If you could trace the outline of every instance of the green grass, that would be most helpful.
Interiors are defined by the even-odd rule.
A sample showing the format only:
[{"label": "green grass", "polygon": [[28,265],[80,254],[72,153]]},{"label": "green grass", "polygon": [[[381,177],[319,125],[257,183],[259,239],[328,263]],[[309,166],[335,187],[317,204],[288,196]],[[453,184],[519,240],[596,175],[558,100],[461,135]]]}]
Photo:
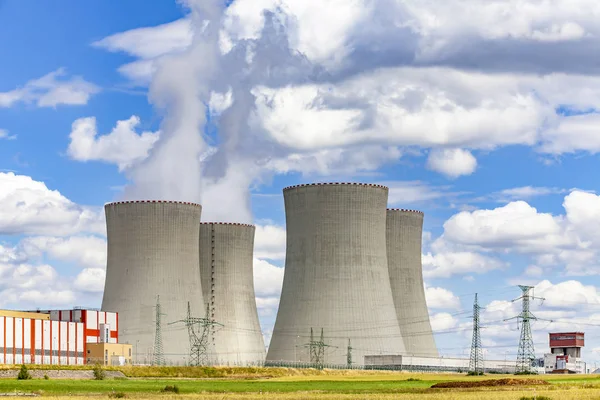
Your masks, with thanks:
[{"label": "green grass", "polygon": [[39,391],[50,394],[88,394],[110,392],[110,391],[132,393],[158,393],[168,385],[175,385],[179,387],[180,393],[216,392],[220,393],[227,392],[237,393],[244,392],[260,392],[285,393],[311,391],[338,393],[391,393],[412,392],[428,388],[436,381],[408,381],[404,380],[366,381],[345,381],[341,380],[329,381],[324,380],[284,381],[248,380],[144,380],[140,379],[123,381],[117,380],[96,381],[92,380],[36,380],[24,382],[2,379],[0,383],[0,392],[22,391],[26,392]]}]

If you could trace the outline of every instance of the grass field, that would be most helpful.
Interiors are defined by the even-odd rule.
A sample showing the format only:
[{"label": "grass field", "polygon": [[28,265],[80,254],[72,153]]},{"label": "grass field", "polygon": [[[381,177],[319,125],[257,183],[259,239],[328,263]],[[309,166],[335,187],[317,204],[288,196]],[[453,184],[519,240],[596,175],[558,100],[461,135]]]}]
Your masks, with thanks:
[{"label": "grass field", "polygon": [[[259,371],[258,377],[252,377],[250,371],[241,369],[236,372],[229,370],[227,374],[220,372],[215,375],[243,375],[246,379],[136,378],[97,381],[93,380],[39,379],[20,381],[13,379],[0,379],[0,393],[25,392],[37,392],[45,398],[66,398],[73,399],[108,398],[111,393],[123,392],[127,398],[171,399],[175,398],[222,399],[244,400],[249,399],[379,399],[460,400],[491,399],[501,400],[545,397],[550,399],[571,400],[580,399],[585,400],[600,399],[600,378],[589,375],[557,375],[536,377],[549,381],[550,385],[531,387],[521,386],[463,389],[430,389],[434,383],[460,380],[469,381],[501,378],[506,376],[492,375],[481,377],[469,377],[457,374],[417,374],[363,371],[324,371],[300,372],[295,370],[271,371],[272,378],[265,378],[265,371]],[[177,385],[181,394],[165,394],[160,391],[167,385]],[[130,371],[123,371],[129,376],[142,374]],[[170,372],[170,376],[187,374]]]}]

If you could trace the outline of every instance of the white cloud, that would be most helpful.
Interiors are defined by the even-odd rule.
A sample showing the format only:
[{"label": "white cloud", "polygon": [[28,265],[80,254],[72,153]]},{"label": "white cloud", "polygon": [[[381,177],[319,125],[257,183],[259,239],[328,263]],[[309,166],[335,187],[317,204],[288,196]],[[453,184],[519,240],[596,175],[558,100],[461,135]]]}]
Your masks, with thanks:
[{"label": "white cloud", "polygon": [[383,181],[379,183],[389,188],[388,203],[390,206],[411,204],[416,203],[420,203],[443,198],[453,197],[458,194],[450,192],[448,187],[433,187],[422,181]]},{"label": "white cloud", "polygon": [[192,44],[193,33],[189,19],[181,19],[168,23],[151,27],[137,28],[124,32],[111,35],[93,43],[91,45],[113,52],[124,52],[142,59],[119,67],[119,71],[128,78],[140,83],[148,83],[155,70],[154,59],[166,54],[180,52],[188,48]]},{"label": "white cloud", "polygon": [[527,200],[536,197],[548,195],[553,194],[563,193],[566,191],[564,189],[545,187],[523,186],[524,187],[519,187],[507,189],[497,192],[491,195],[491,197],[500,202],[506,202],[516,200]]},{"label": "white cloud", "polygon": [[75,298],[74,294],[60,278],[56,270],[47,264],[33,265],[16,262],[11,264],[0,263],[0,275],[2,278],[2,283],[0,283],[0,306],[5,307],[26,309],[40,306],[44,307],[61,306],[66,306],[71,304]]},{"label": "white cloud", "polygon": [[506,265],[501,261],[497,259],[474,252],[462,251],[455,252],[449,251],[430,253],[424,254],[422,258],[423,268],[423,275],[427,278],[447,278],[453,275],[458,275],[471,273],[482,274],[494,270],[503,268]]},{"label": "white cloud", "polygon": [[569,152],[574,152],[580,150],[585,150],[594,153],[600,152],[600,130],[598,127],[600,124],[600,113],[588,113],[590,114],[577,115],[563,118],[557,126],[544,132],[542,136],[542,141],[541,150],[544,152],[558,154]]},{"label": "white cloud", "polygon": [[484,245],[494,247],[505,247],[514,246],[524,243],[533,245],[547,243],[548,238],[551,234],[555,238],[554,243],[562,241],[560,235],[562,230],[560,220],[550,214],[537,212],[537,210],[524,201],[516,201],[492,210],[478,210],[470,212],[465,211],[455,215],[444,223],[444,238],[453,242],[472,245]]},{"label": "white cloud", "polygon": [[255,293],[257,297],[262,297],[277,296],[281,293],[284,272],[283,268],[274,266],[266,261],[254,258],[254,283]]},{"label": "white cloud", "polygon": [[10,107],[19,102],[30,103],[34,103],[39,107],[55,107],[58,105],[82,105],[86,104],[91,96],[99,92],[100,88],[93,84],[86,81],[82,77],[75,76],[68,79],[58,79],[67,76],[65,68],[61,68],[38,79],[27,82],[24,86],[8,92],[0,92],[0,107]]},{"label": "white cloud", "polygon": [[286,232],[284,227],[273,225],[256,225],[255,238],[255,247],[254,254],[256,258],[263,259],[281,260],[285,258],[286,244]]},{"label": "white cloud", "polygon": [[96,269],[104,269],[106,266],[106,243],[105,239],[94,236],[72,236],[64,238],[58,237],[37,236],[25,238],[19,243],[19,247],[30,257],[39,257],[46,255],[53,260],[76,263],[81,267]]},{"label": "white cloud", "polygon": [[13,140],[17,138],[17,136],[15,135],[10,135],[8,131],[4,129],[0,129],[0,139],[11,140]]},{"label": "white cloud", "polygon": [[102,268],[86,268],[78,274],[74,282],[74,288],[79,291],[86,292],[95,293],[99,293],[103,292],[104,288],[105,280],[105,270]]},{"label": "white cloud", "polygon": [[0,172],[0,234],[11,235],[27,234],[32,235],[69,235],[81,232],[105,233],[103,210],[80,206],[72,202],[57,191],[48,189],[43,182],[35,181],[31,177]]},{"label": "white cloud", "polygon": [[397,162],[402,155],[401,150],[396,146],[375,145],[357,147],[324,149],[304,152],[293,152],[283,157],[270,159],[263,167],[278,174],[285,174],[291,172],[299,172],[305,175],[318,175],[322,176],[341,175],[351,175],[363,172],[374,171],[386,164]]},{"label": "white cloud", "polygon": [[449,290],[439,287],[426,287],[425,290],[426,299],[428,307],[434,309],[460,309],[460,299]]},{"label": "white cloud", "polygon": [[563,206],[565,210],[565,215],[554,215],[547,213],[541,213],[524,201],[511,202],[504,206],[489,210],[464,211],[453,216],[444,223],[444,234],[431,246],[442,253],[446,249],[461,249],[471,251],[493,251],[505,253],[515,252],[534,257],[535,267],[527,270],[526,274],[531,276],[548,267],[563,266],[567,274],[576,275],[600,274],[600,266],[597,261],[600,257],[600,196],[592,193],[575,190],[564,197]]},{"label": "white cloud", "polygon": [[150,150],[159,137],[159,133],[146,131],[138,134],[135,130],[140,123],[139,117],[133,116],[126,120],[117,121],[116,125],[110,133],[98,136],[96,120],[94,117],[80,118],[73,122],[70,136],[70,142],[67,152],[72,159],[80,161],[102,161],[116,164],[121,171],[143,160],[147,157]]},{"label": "white cloud", "polygon": [[452,314],[443,312],[442,313],[438,313],[430,315],[430,321],[432,329],[434,333],[436,332],[448,330],[458,326],[458,321]]},{"label": "white cloud", "polygon": [[432,170],[443,174],[451,178],[456,178],[463,175],[469,175],[473,173],[477,166],[477,160],[469,151],[462,149],[434,149],[429,154],[427,162],[427,167]]}]

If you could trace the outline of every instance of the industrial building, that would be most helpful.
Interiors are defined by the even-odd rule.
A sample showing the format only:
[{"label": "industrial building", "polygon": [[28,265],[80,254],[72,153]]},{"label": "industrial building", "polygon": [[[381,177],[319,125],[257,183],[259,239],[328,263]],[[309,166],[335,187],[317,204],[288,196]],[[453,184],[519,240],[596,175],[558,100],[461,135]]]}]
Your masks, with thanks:
[{"label": "industrial building", "polygon": [[[118,337],[116,327],[118,323],[118,314],[79,309],[75,310],[19,311],[0,310],[0,364],[36,364],[59,365],[81,365],[99,362],[103,363],[106,357],[106,366],[115,364],[115,354],[105,353],[108,347],[119,347],[121,353],[131,355],[131,345],[125,344],[118,344]],[[121,365],[130,362],[130,358],[123,357],[118,360]],[[97,351],[93,349],[102,349]]]},{"label": "industrial building", "polygon": [[253,277],[253,254],[255,227],[251,225],[232,223],[208,223],[200,223],[200,241],[199,246],[201,279],[203,292],[207,298],[211,320],[216,322],[209,327],[211,344],[208,357],[211,363],[219,365],[262,365],[265,359],[265,346],[259,322],[256,304]]},{"label": "industrial building", "polygon": [[586,373],[586,363],[581,360],[581,350],[585,345],[585,336],[583,332],[563,332],[559,333],[549,333],[549,346],[552,353],[544,354],[544,365],[546,373]]},{"label": "industrial building", "polygon": [[287,241],[284,279],[279,308],[267,357],[267,363],[298,362],[363,365],[365,356],[372,354],[384,355],[407,354],[397,319],[389,276],[386,243],[386,212],[388,188],[380,185],[353,183],[294,185],[283,190],[285,206]]},{"label": "industrial building", "polygon": [[[410,355],[392,355],[384,356],[375,355],[371,356],[365,356],[365,369],[383,369],[412,371],[451,372],[467,372],[469,369],[469,358],[443,357],[422,357]],[[485,372],[504,373],[515,373],[516,369],[516,365],[514,361],[510,361],[506,360],[485,360],[483,369]]]},{"label": "industrial building", "polygon": [[425,296],[422,268],[422,231],[424,215],[421,211],[399,209],[387,209],[386,240],[388,264],[391,288],[398,320],[402,336],[407,353],[414,356],[431,357],[438,357],[438,353],[431,327]]},{"label": "industrial building", "polygon": [[165,362],[176,364],[189,364],[190,343],[187,327],[183,321],[187,318],[188,303],[193,317],[204,317],[205,309],[199,270],[199,226],[201,214],[201,206],[197,204],[171,201],[128,201],[107,204],[105,208],[107,229],[107,265],[105,287],[101,310],[118,312],[121,318],[118,328],[120,341],[134,344],[133,358],[139,362],[150,363],[154,356],[154,342],[157,329],[155,322],[156,306],[159,300],[163,314],[161,330]]}]

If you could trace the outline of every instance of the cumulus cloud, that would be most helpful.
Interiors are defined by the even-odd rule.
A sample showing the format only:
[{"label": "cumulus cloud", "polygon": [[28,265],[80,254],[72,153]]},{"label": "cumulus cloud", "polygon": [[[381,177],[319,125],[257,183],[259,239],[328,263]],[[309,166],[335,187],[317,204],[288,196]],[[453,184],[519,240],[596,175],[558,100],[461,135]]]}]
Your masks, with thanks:
[{"label": "cumulus cloud", "polygon": [[69,289],[65,282],[61,281],[57,272],[52,266],[46,264],[34,265],[20,262],[10,263],[0,262],[0,276],[2,279],[0,286],[0,305],[6,308],[10,307],[33,308],[39,306],[66,306],[75,299],[75,295],[73,291]]},{"label": "cumulus cloud", "polygon": [[285,258],[286,244],[286,232],[284,227],[270,224],[265,225],[256,225],[255,238],[255,257],[262,259],[281,260]]},{"label": "cumulus cloud", "polygon": [[449,290],[439,287],[426,287],[425,290],[426,299],[428,307],[434,309],[460,309],[460,299]]},{"label": "cumulus cloud", "polygon": [[278,297],[281,291],[283,280],[284,271],[282,267],[277,267],[264,260],[254,259],[254,285],[256,296],[262,298],[275,296]]},{"label": "cumulus cloud", "polygon": [[453,216],[444,223],[444,234],[433,243],[432,248],[444,255],[444,249],[462,250],[507,253],[514,252],[534,257],[535,265],[527,274],[536,273],[539,268],[563,266],[568,274],[581,275],[600,274],[597,263],[600,251],[600,196],[592,193],[575,190],[565,196],[563,203],[565,214],[561,215],[539,212],[525,201],[515,201],[498,208],[485,210],[463,211]]},{"label": "cumulus cloud", "polygon": [[140,123],[139,117],[133,116],[127,120],[117,121],[116,125],[110,133],[98,136],[96,120],[94,117],[80,118],[73,122],[70,136],[70,142],[67,152],[72,159],[79,161],[102,161],[116,164],[121,171],[146,158],[150,150],[159,137],[159,133],[146,131],[138,134],[135,129]]},{"label": "cumulus cloud", "polygon": [[93,236],[80,236],[60,237],[35,236],[25,238],[19,242],[19,248],[29,257],[41,257],[46,256],[54,260],[74,263],[83,268],[102,269],[106,268],[106,242],[104,238]]},{"label": "cumulus cloud", "polygon": [[74,203],[55,190],[51,190],[42,182],[36,181],[28,176],[0,172],[0,234],[11,235],[29,234],[34,235],[69,235],[84,231],[105,234],[104,219],[102,210],[90,207],[84,207]]},{"label": "cumulus cloud", "polygon": [[58,105],[82,105],[86,104],[91,96],[99,92],[100,88],[78,76],[73,76],[68,79],[64,79],[67,75],[66,69],[61,68],[38,79],[32,80],[28,82],[23,86],[7,92],[0,92],[0,107],[10,107],[20,102],[27,103],[33,103],[40,107],[55,107]]},{"label": "cumulus cloud", "polygon": [[74,288],[79,291],[83,292],[98,293],[102,293],[104,289],[105,279],[105,270],[102,268],[86,268],[78,274],[74,282]]},{"label": "cumulus cloud", "polygon": [[430,317],[430,321],[432,329],[434,333],[451,329],[457,326],[459,321],[455,318],[452,314],[444,312],[433,314]]},{"label": "cumulus cloud", "polygon": [[456,178],[463,175],[469,175],[473,173],[477,166],[477,160],[469,151],[461,149],[435,149],[430,152],[427,162],[427,167],[432,170],[439,172],[451,178]]},{"label": "cumulus cloud", "polygon": [[452,276],[471,273],[482,274],[493,270],[505,268],[506,264],[498,259],[475,252],[463,251],[443,251],[441,252],[427,253],[422,256],[423,269],[423,275],[427,278],[447,278]]}]

